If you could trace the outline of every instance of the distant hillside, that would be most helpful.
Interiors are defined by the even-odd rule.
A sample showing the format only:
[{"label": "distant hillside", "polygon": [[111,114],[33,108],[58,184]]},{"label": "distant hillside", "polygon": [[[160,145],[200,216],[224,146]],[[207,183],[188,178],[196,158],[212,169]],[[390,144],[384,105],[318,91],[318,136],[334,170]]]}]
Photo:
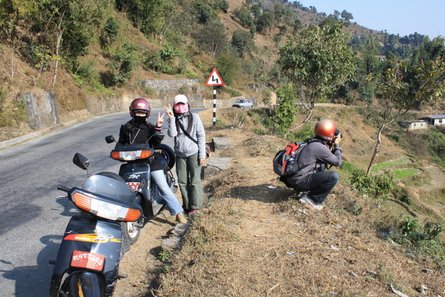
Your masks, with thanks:
[{"label": "distant hillside", "polygon": [[[24,107],[17,94],[38,90],[50,91],[56,95],[60,121],[70,117],[70,113],[85,110],[88,97],[113,97],[141,95],[151,98],[159,96],[158,91],[145,88],[139,83],[143,79],[169,79],[182,78],[205,79],[215,65],[226,81],[226,87],[220,90],[220,99],[241,95],[257,96],[260,103],[280,82],[280,70],[276,62],[280,48],[293,36],[311,25],[317,25],[332,16],[314,12],[296,2],[273,0],[239,1],[235,0],[186,0],[178,2],[173,0],[142,2],[133,0],[121,1],[66,0],[69,5],[63,6],[56,0],[40,1],[32,0],[25,3],[8,0],[0,2],[0,63],[5,66],[0,69],[0,77],[4,83],[0,88],[0,128],[7,132],[5,138],[28,132]],[[405,55],[418,44],[422,36],[400,38],[376,32],[335,16],[335,21],[343,22],[345,31],[351,33],[351,46],[357,49],[371,37],[380,42],[380,54],[395,53],[399,55]],[[210,89],[204,89],[204,96],[211,97]]]}]

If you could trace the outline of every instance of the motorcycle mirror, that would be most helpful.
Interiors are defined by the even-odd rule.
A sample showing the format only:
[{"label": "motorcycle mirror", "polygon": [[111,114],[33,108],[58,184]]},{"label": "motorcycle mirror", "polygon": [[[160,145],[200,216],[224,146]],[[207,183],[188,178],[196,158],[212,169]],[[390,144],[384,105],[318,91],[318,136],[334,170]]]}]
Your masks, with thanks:
[{"label": "motorcycle mirror", "polygon": [[106,135],[105,139],[108,144],[114,142],[115,142],[115,138],[111,135],[107,136]]},{"label": "motorcycle mirror", "polygon": [[76,153],[73,158],[73,163],[77,166],[85,170],[87,170],[89,166],[90,162],[86,157],[79,153]]}]

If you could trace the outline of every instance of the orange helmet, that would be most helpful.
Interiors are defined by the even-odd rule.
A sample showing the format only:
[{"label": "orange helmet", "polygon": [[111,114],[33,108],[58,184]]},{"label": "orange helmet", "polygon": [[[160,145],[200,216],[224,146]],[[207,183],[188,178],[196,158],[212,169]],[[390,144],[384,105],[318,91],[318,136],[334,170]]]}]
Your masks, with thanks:
[{"label": "orange helmet", "polygon": [[332,141],[334,137],[334,135],[336,131],[336,127],[335,123],[331,120],[326,119],[321,121],[320,121],[316,124],[314,129],[315,135],[323,139],[328,141]]},{"label": "orange helmet", "polygon": [[134,117],[136,112],[145,113],[147,116],[147,118],[150,114],[151,108],[149,102],[144,98],[135,98],[131,103],[129,107],[130,114],[133,118]]}]

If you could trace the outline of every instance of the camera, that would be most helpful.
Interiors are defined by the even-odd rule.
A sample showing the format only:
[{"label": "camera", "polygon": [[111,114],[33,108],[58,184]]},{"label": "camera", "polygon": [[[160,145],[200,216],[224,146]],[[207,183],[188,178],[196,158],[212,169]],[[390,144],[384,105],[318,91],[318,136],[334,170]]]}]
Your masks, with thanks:
[{"label": "camera", "polygon": [[334,134],[334,139],[341,138],[342,136],[341,131],[338,129],[337,128]]}]

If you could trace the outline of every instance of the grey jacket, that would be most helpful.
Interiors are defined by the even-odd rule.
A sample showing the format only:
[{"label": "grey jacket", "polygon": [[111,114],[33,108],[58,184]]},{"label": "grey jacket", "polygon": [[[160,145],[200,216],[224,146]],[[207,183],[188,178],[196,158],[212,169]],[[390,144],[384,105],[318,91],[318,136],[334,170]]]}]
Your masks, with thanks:
[{"label": "grey jacket", "polygon": [[[198,114],[192,113],[193,119],[193,125],[191,130],[189,133],[196,141],[197,139],[198,145],[194,142],[186,135],[183,132],[176,124],[175,117],[169,117],[168,120],[168,132],[167,132],[169,136],[175,138],[175,142],[174,147],[176,155],[180,157],[188,157],[193,155],[199,153],[198,158],[201,159],[206,159],[205,144],[205,132],[204,127],[200,118]],[[186,131],[188,130],[188,117],[184,116],[179,116],[178,119]]]},{"label": "grey jacket", "polygon": [[299,155],[298,162],[298,167],[301,168],[294,176],[298,179],[300,177],[302,178],[308,175],[318,171],[322,171],[326,169],[326,164],[336,166],[340,166],[342,163],[342,152],[339,146],[335,144],[335,148],[332,151],[324,144],[320,141],[313,141],[303,148]]}]

